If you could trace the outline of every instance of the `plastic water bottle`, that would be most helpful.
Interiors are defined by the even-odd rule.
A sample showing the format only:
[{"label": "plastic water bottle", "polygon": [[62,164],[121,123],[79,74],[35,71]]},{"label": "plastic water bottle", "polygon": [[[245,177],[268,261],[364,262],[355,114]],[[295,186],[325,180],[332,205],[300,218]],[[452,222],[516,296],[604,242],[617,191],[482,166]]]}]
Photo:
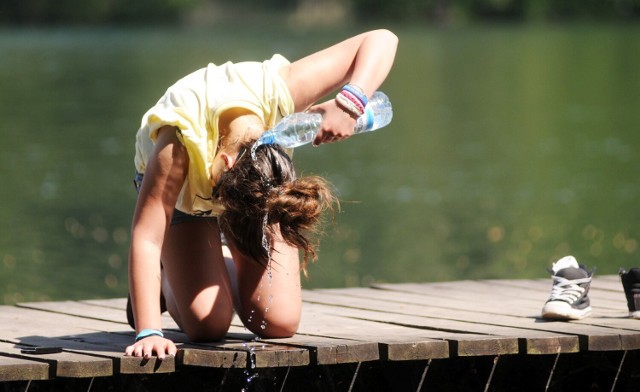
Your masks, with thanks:
[{"label": "plastic water bottle", "polygon": [[391,122],[393,115],[392,105],[388,97],[382,92],[378,91],[373,94],[366,107],[363,115],[358,118],[354,133],[356,134],[376,130],[385,127]]},{"label": "plastic water bottle", "polygon": [[[260,145],[277,143],[286,148],[294,148],[312,142],[319,130],[323,119],[321,113],[294,113],[284,118],[272,129],[262,134],[252,148],[252,155],[255,159],[255,151]],[[354,131],[355,134],[367,132],[382,128],[391,122],[393,114],[391,104],[388,97],[382,92],[378,91],[373,94],[366,107],[363,115],[358,118]]]}]

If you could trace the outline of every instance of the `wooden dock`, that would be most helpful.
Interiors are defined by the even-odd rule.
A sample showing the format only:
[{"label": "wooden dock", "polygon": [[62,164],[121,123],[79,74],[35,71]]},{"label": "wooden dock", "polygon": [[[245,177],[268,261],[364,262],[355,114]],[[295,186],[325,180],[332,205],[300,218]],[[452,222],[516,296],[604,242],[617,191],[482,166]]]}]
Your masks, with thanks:
[{"label": "wooden dock", "polygon": [[[162,361],[123,357],[124,348],[132,342],[134,334],[126,323],[124,298],[101,300],[25,303],[0,307],[0,384],[7,390],[55,390],[72,386],[79,390],[179,390],[190,382],[192,389],[207,386],[208,390],[301,390],[353,391],[360,390],[445,390],[449,391],[530,390],[573,390],[582,380],[594,390],[640,390],[640,320],[629,319],[622,287],[617,276],[595,276],[590,293],[594,313],[584,320],[569,322],[550,322],[539,319],[540,310],[550,292],[551,279],[523,280],[486,280],[407,284],[377,284],[367,288],[304,290],[303,321],[296,336],[288,339],[262,340],[247,332],[237,319],[224,341],[207,344],[191,344],[166,314],[163,319],[168,336],[180,345],[178,356]],[[21,352],[27,347],[61,347],[63,352],[37,355]]]}]

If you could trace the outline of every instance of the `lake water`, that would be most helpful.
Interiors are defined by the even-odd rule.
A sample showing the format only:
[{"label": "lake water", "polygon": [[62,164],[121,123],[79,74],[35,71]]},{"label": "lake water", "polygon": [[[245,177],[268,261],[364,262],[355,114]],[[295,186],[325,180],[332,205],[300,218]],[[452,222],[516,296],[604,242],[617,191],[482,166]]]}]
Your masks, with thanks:
[{"label": "lake water", "polygon": [[[619,267],[639,266],[640,158],[636,152],[640,146],[640,27],[636,25],[580,25],[564,26],[473,26],[456,29],[409,27],[395,29],[401,40],[396,64],[383,89],[394,103],[394,122],[385,129],[322,148],[300,147],[294,156],[301,173],[323,175],[336,185],[342,200],[342,211],[329,227],[305,288],[367,285],[372,282],[434,281],[459,279],[546,277],[551,262],[570,253],[601,274],[615,274]],[[130,219],[136,196],[132,184],[134,135],[142,115],[176,79],[206,63],[262,59],[278,51],[292,60],[351,33],[346,31],[304,32],[258,28],[239,31],[173,29],[169,30],[99,29],[0,30],[0,115],[2,119],[0,150],[0,302],[125,296],[127,292],[127,259]]]}]

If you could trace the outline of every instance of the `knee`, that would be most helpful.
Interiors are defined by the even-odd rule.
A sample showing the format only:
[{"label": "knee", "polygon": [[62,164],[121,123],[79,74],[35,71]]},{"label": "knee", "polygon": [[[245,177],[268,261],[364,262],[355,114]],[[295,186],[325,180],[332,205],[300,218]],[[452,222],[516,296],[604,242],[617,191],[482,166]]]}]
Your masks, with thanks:
[{"label": "knee", "polygon": [[261,338],[269,338],[273,339],[278,338],[288,338],[294,336],[297,332],[300,322],[300,316],[294,314],[285,315],[283,316],[270,318],[261,322],[259,328],[253,328],[253,332]]},{"label": "knee", "polygon": [[183,326],[183,331],[191,342],[209,342],[218,341],[224,339],[230,326],[233,315],[233,311],[228,314],[220,314],[223,312],[216,312],[216,313]]},{"label": "knee", "polygon": [[198,325],[185,328],[184,332],[187,336],[190,341],[195,342],[209,342],[218,341],[224,339],[229,328],[229,324],[224,325],[219,322],[215,323],[201,323]]},{"label": "knee", "polygon": [[219,341],[224,339],[228,330],[228,327],[225,328],[221,326],[213,326],[215,327],[197,328],[193,328],[184,331],[191,342],[212,342]]}]

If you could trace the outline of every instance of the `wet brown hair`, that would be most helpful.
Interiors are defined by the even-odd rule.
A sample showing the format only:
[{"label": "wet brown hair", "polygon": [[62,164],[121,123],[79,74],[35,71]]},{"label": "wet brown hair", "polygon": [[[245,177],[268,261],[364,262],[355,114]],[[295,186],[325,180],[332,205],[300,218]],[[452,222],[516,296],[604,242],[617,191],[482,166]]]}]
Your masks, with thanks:
[{"label": "wet brown hair", "polygon": [[[316,252],[322,219],[326,211],[332,211],[337,202],[331,186],[322,177],[312,176],[297,178],[291,159],[285,151],[277,144],[263,145],[256,150],[254,160],[250,151],[253,142],[241,146],[246,152],[239,158],[231,169],[223,174],[217,188],[217,196],[225,208],[219,219],[221,228],[227,238],[234,242],[241,252],[266,266],[269,261],[274,230],[280,229],[281,235],[286,243],[299,249],[304,253],[302,267],[305,274],[308,261],[316,259]],[[263,232],[269,245],[263,246]]]}]

